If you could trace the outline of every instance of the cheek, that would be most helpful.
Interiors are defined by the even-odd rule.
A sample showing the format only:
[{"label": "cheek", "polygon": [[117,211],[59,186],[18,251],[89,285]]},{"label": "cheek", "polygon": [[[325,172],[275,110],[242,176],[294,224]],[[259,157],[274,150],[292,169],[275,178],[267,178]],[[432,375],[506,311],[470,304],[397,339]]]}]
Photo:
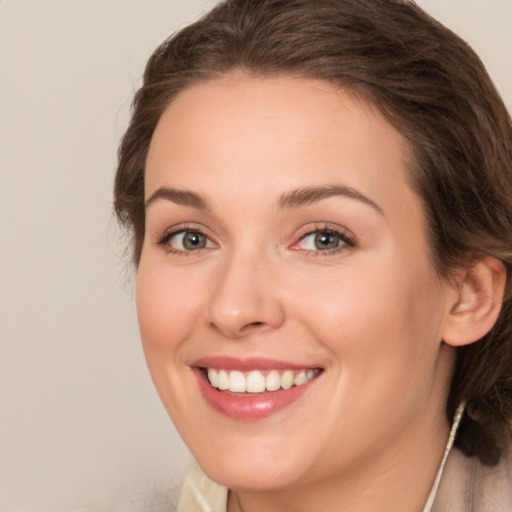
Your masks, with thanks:
[{"label": "cheek", "polygon": [[200,295],[193,281],[190,277],[181,276],[179,272],[171,272],[167,269],[159,268],[158,272],[151,269],[159,267],[141,261],[137,276],[136,299],[138,319],[143,344],[147,357],[152,352],[166,352],[177,349],[183,340],[187,338],[197,322]]},{"label": "cheek", "polygon": [[[336,438],[338,431],[357,433],[362,444],[370,444],[370,438],[375,435],[372,426],[379,422],[387,425],[390,440],[411,414],[417,413],[422,404],[427,403],[437,382],[436,376],[442,318],[441,298],[428,265],[419,265],[405,273],[403,265],[380,258],[380,267],[359,272],[353,267],[340,278],[327,282],[314,293],[313,282],[304,282],[304,289],[310,288],[307,304],[302,302],[300,315],[315,339],[329,350],[333,391],[331,403],[336,404],[325,415],[330,417],[328,423],[336,426],[331,435]],[[362,425],[369,425],[367,430]]]},{"label": "cheek", "polygon": [[306,277],[301,284],[301,294],[295,293],[296,303],[303,321],[321,342],[336,355],[339,361],[360,360],[362,368],[378,364],[382,369],[400,366],[407,369],[429,353],[434,356],[440,340],[442,311],[440,305],[440,298],[433,273],[427,263],[418,262],[413,265],[408,265],[396,257],[379,258],[379,265],[367,265],[360,261],[349,268],[341,268],[326,279],[314,280]]}]

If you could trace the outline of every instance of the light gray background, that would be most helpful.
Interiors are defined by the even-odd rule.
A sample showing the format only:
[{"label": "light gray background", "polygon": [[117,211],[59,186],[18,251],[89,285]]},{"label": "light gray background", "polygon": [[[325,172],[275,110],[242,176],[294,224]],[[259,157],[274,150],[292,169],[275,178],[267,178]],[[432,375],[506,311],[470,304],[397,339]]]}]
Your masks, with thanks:
[{"label": "light gray background", "polygon": [[[123,250],[111,211],[111,191],[116,159],[116,145],[126,125],[130,100],[151,50],[169,34],[204,12],[216,0],[0,0],[0,443],[0,512],[161,512],[172,509],[175,490],[190,459],[159,402],[146,370],[138,338],[133,299],[133,285],[122,256]],[[421,5],[469,41],[483,59],[510,108],[512,104],[512,0],[420,0]]]}]

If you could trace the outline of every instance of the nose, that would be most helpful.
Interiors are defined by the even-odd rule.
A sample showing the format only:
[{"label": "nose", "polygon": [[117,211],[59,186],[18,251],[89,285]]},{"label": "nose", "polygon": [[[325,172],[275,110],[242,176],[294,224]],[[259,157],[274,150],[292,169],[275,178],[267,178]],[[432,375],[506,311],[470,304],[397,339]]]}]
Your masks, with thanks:
[{"label": "nose", "polygon": [[205,320],[213,328],[227,337],[233,339],[242,338],[250,334],[275,329],[282,325],[285,319],[284,308],[278,296],[274,274],[269,263],[262,258],[255,255],[239,255],[233,254],[218,267],[205,310]]}]

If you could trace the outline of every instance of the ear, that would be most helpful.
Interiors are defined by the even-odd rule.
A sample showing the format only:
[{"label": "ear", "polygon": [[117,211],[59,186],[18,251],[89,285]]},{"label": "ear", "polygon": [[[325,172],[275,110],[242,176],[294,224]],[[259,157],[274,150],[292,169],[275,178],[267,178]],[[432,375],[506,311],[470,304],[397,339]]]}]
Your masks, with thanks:
[{"label": "ear", "polygon": [[502,305],[506,276],[506,271],[502,263],[494,257],[488,256],[482,256],[469,268],[461,268],[457,270],[455,280],[455,298],[449,305],[450,309],[444,326],[443,341],[447,344],[455,347],[469,344],[477,341],[487,334],[496,322]]}]

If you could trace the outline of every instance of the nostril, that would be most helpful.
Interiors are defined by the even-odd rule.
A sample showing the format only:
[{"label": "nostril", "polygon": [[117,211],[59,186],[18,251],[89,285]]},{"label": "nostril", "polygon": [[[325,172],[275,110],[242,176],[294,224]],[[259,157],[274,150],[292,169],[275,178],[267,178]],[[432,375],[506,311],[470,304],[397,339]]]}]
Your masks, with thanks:
[{"label": "nostril", "polygon": [[257,321],[259,322],[254,322],[248,323],[244,326],[243,326],[241,330],[242,332],[246,332],[251,330],[256,329],[260,327],[265,325],[265,322]]},{"label": "nostril", "polygon": [[235,337],[247,334],[251,332],[263,329],[267,324],[263,321],[259,321],[255,322],[250,322],[243,324],[240,326],[237,325],[232,327],[225,324],[218,324],[214,322],[210,322],[210,325],[215,329],[232,335]]}]

